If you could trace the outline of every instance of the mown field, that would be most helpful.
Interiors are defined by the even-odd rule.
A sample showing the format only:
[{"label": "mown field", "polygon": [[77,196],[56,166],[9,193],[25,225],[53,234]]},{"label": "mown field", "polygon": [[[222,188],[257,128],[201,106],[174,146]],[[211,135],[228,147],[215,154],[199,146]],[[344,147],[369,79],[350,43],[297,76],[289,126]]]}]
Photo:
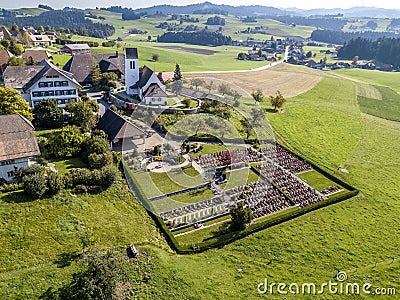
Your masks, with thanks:
[{"label": "mown field", "polygon": [[[222,16],[226,21],[226,25],[223,26],[223,34],[229,35],[236,40],[245,40],[250,36],[256,39],[270,39],[271,35],[275,37],[298,36],[306,38],[310,36],[315,27],[307,26],[299,26],[293,27],[271,19],[258,19],[257,22],[242,22],[238,17],[232,16]],[[175,23],[179,24],[179,20],[168,20],[168,18],[153,18],[143,17],[139,20],[122,20],[121,15],[122,14],[105,11],[97,10],[92,10],[90,11],[96,15],[107,18],[103,22],[113,24],[116,29],[116,33],[110,38],[124,37],[128,35],[128,30],[133,28],[148,32],[148,34],[132,36],[138,40],[147,40],[148,35],[155,37],[162,34],[164,30],[154,27],[162,22]],[[183,22],[182,26],[193,25],[204,28],[208,17],[213,15],[200,15],[192,14],[189,16],[200,19],[198,23]],[[249,27],[254,27],[257,26],[262,26],[266,34],[241,33]],[[208,25],[208,28],[217,30],[220,27],[217,25]]]},{"label": "mown field", "polygon": [[[291,149],[353,185],[361,191],[358,197],[321,209],[290,221],[257,233],[221,248],[194,255],[177,255],[170,251],[155,225],[121,181],[108,191],[99,195],[77,196],[66,193],[57,198],[33,201],[7,194],[0,195],[1,245],[0,254],[0,299],[36,299],[51,286],[59,286],[70,280],[72,274],[78,267],[75,262],[66,267],[58,267],[55,262],[62,254],[81,250],[77,232],[82,224],[91,229],[95,247],[124,249],[129,242],[134,242],[141,253],[134,265],[138,265],[137,281],[133,282],[137,299],[261,299],[274,297],[257,294],[257,285],[267,278],[269,282],[299,283],[312,282],[319,284],[332,280],[340,269],[348,274],[348,282],[371,283],[373,287],[396,287],[399,292],[400,259],[398,250],[400,237],[398,227],[400,182],[398,147],[400,143],[400,126],[398,122],[385,120],[362,113],[357,101],[357,83],[343,79],[325,77],[312,90],[287,100],[284,114],[268,113],[268,118],[281,142]],[[352,70],[351,74],[377,85],[376,80],[398,91],[398,85],[394,85],[398,74],[385,73],[383,78],[368,78],[369,73]],[[358,297],[325,293],[320,299],[353,299]],[[275,295],[275,299],[313,299],[317,296]],[[380,299],[395,299],[396,296],[381,296]],[[348,173],[338,171],[339,166],[347,169]]]}]

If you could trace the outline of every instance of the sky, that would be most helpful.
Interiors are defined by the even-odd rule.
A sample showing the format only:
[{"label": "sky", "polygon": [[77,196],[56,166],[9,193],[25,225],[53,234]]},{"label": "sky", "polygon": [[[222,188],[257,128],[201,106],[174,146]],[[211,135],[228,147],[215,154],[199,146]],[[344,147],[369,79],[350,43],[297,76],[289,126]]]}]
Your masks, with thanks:
[{"label": "sky", "polygon": [[[245,1],[233,0],[211,0],[210,2],[217,4],[224,4],[236,6],[243,5],[261,5],[282,8],[294,7],[303,9],[318,8],[348,8],[356,6],[363,6],[385,8],[393,8],[400,9],[400,1],[390,0],[384,0],[380,1],[372,0],[336,0],[332,1],[310,0],[305,0],[301,1],[295,0],[282,0],[278,1],[262,0],[249,0]],[[66,6],[82,8],[107,7],[117,5],[134,8],[146,7],[163,4],[182,5],[205,2],[205,0],[148,0],[144,2],[135,0],[95,0],[86,1],[82,0],[45,0],[41,1],[33,0],[24,0],[10,1],[2,0],[0,6],[0,7],[4,8],[37,7],[38,4],[46,4],[51,6],[54,8],[62,8]]]}]

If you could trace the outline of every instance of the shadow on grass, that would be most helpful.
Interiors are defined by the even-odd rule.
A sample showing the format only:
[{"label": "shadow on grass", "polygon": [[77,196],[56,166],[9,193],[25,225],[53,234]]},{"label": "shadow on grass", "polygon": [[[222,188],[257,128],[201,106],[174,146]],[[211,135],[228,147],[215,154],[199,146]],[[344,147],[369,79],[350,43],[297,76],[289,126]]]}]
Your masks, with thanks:
[{"label": "shadow on grass", "polygon": [[2,197],[1,196],[1,200],[7,203],[26,203],[35,201],[37,199],[35,199],[24,194],[25,193],[21,190],[17,191],[11,192],[6,193],[6,195]]},{"label": "shadow on grass", "polygon": [[267,108],[264,110],[268,113],[278,113],[278,111],[276,111],[272,108]]},{"label": "shadow on grass", "polygon": [[81,256],[81,254],[76,252],[71,252],[67,253],[62,253],[59,255],[58,256],[57,260],[54,261],[58,268],[63,268],[71,265],[72,262],[78,260]]}]

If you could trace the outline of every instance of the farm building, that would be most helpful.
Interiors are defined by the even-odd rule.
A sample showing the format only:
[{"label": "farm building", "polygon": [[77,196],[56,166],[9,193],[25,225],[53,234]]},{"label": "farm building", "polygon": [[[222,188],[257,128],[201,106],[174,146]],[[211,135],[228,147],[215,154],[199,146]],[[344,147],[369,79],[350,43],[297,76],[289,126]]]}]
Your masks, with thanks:
[{"label": "farm building", "polygon": [[31,163],[31,159],[40,155],[40,151],[36,139],[34,132],[34,128],[30,121],[18,114],[14,114],[10,115],[0,115],[0,178],[4,178],[8,183],[14,180],[15,171],[21,168],[27,169]]},{"label": "farm building", "polygon": [[90,52],[90,48],[88,44],[66,44],[61,50],[61,52],[69,53],[73,55],[77,54],[78,53],[85,53]]}]

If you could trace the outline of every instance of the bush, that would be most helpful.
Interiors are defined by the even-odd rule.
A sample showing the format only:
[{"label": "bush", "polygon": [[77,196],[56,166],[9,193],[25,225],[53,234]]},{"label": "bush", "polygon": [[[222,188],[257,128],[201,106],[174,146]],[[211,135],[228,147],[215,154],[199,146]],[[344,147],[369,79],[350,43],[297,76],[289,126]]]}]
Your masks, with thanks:
[{"label": "bush", "polygon": [[52,157],[61,158],[69,157],[73,157],[80,153],[82,149],[82,144],[84,139],[82,134],[80,133],[79,128],[72,126],[67,126],[62,129],[62,131],[56,133],[49,139],[49,143],[48,147],[49,153]]},{"label": "bush", "polygon": [[103,169],[95,170],[93,172],[93,185],[97,185],[107,187],[111,186],[115,181],[117,177],[118,171],[116,167],[112,165],[109,165],[102,168]]},{"label": "bush", "polygon": [[65,184],[63,178],[63,176],[62,176],[57,173],[53,172],[49,172],[48,176],[47,177],[47,183],[48,193],[53,196],[54,195],[58,194],[63,188],[64,190]]},{"label": "bush", "polygon": [[5,192],[3,193],[9,192],[16,191],[20,189],[21,189],[21,185],[18,183],[8,183],[0,185],[0,192]]},{"label": "bush", "polygon": [[75,191],[78,193],[82,194],[86,194],[88,191],[87,187],[84,185],[78,185],[75,187]]},{"label": "bush", "polygon": [[69,174],[71,186],[72,187],[79,185],[85,185],[87,186],[92,185],[92,174],[90,170],[82,168],[74,168],[76,169],[72,169]]},{"label": "bush", "polygon": [[33,173],[35,174],[28,175],[23,177],[23,184],[24,192],[29,196],[33,197],[34,199],[38,199],[40,198],[46,193],[47,189],[47,181],[45,176],[44,173]]},{"label": "bush", "polygon": [[104,167],[113,163],[113,156],[111,152],[112,151],[109,151],[102,154],[98,154],[94,153],[89,154],[88,158],[88,162],[90,169],[100,169]]}]

